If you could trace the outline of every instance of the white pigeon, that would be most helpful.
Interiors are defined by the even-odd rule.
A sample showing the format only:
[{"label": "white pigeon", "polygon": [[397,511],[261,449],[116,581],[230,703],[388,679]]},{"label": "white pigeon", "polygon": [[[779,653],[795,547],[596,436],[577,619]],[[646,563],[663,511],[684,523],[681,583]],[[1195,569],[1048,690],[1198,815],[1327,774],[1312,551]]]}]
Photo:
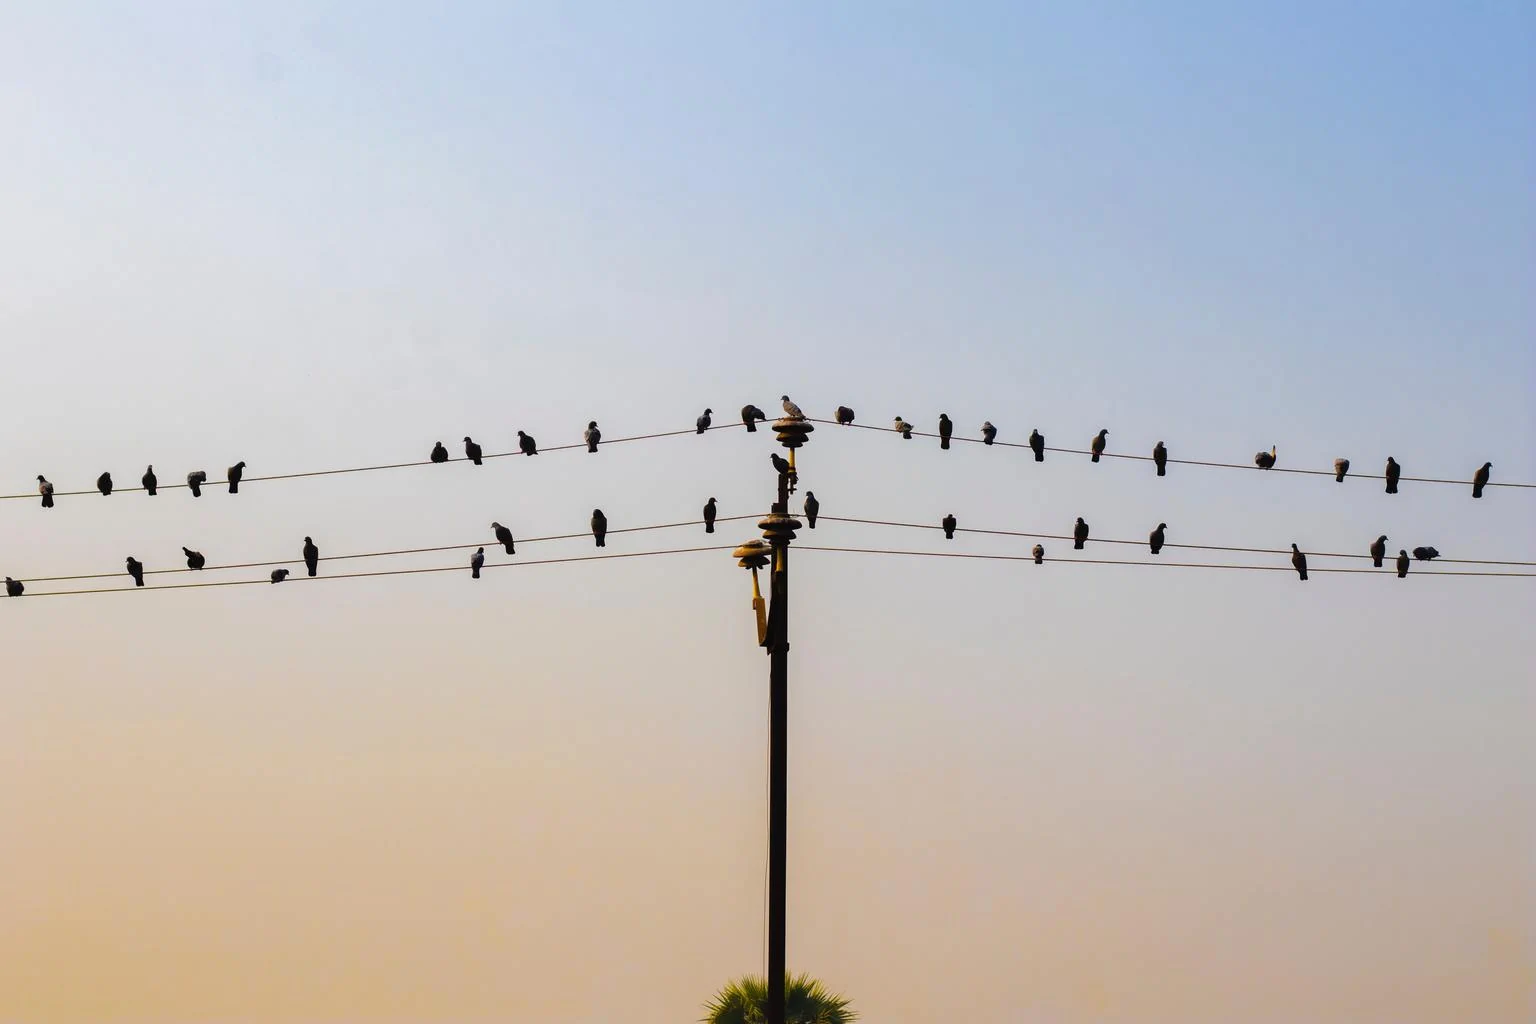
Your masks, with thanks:
[{"label": "white pigeon", "polygon": [[783,410],[788,417],[796,419],[805,419],[805,415],[799,406],[791,400],[787,394],[781,397]]}]

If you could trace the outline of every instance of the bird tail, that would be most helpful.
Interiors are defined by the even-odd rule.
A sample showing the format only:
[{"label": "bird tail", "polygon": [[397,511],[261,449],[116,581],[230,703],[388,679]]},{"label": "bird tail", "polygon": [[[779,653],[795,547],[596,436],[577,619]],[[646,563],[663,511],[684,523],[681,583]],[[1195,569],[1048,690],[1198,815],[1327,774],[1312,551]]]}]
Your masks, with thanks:
[{"label": "bird tail", "polygon": [[1394,480],[1389,480],[1386,484],[1385,493],[1392,494],[1398,493],[1397,488],[1397,482]]},{"label": "bird tail", "polygon": [[510,555],[515,553],[515,549],[513,543],[508,542],[505,546],[506,553]]},{"label": "bird tail", "polygon": [[1166,475],[1166,465],[1160,463],[1157,467],[1157,476],[1162,477]]},{"label": "bird tail", "polygon": [[472,569],[472,579],[480,579],[480,567],[474,566]]},{"label": "bird tail", "polygon": [[1473,486],[1472,496],[1475,498],[1481,498],[1483,495],[1483,485],[1477,484]]},{"label": "bird tail", "polygon": [[42,498],[42,507],[47,508],[55,507],[52,494],[45,494]]},{"label": "bird tail", "polygon": [[[744,420],[744,424],[748,432],[756,432],[757,428],[752,417],[749,417]],[[698,432],[702,433],[702,430]]]},{"label": "bird tail", "polygon": [[1074,540],[1074,549],[1080,550],[1084,548],[1084,543],[1079,540]]},{"label": "bird tail", "polygon": [[140,575],[135,577],[135,583],[136,587],[144,587],[145,585],[142,575]]},{"label": "bird tail", "polygon": [[200,489],[200,485],[196,484],[190,485],[191,492],[193,497],[200,497],[201,492]]},{"label": "bird tail", "polygon": [[317,574],[317,566],[307,566],[307,575],[310,577],[315,577]]},{"label": "bird tail", "polygon": [[1336,474],[1336,482],[1342,482],[1344,479],[1344,472],[1339,470]]},{"label": "bird tail", "polygon": [[605,535],[598,535],[595,539],[597,548],[605,547]]},{"label": "bird tail", "polygon": [[1091,456],[1091,461],[1097,464],[1100,460],[1100,454],[1097,452],[1093,452]]},{"label": "bird tail", "polygon": [[588,453],[595,453],[597,450],[597,443],[589,441],[588,444]]},{"label": "bird tail", "polygon": [[715,532],[714,522],[709,522],[705,524],[706,528],[706,532],[711,534]]},{"label": "bird tail", "polygon": [[950,447],[950,437],[942,437],[941,440],[941,448],[947,451]]},{"label": "bird tail", "polygon": [[1299,577],[1301,581],[1307,581],[1308,577],[1307,570],[1303,568],[1297,571],[1299,572]]},{"label": "bird tail", "polygon": [[239,491],[239,481],[231,481],[229,485],[229,494],[237,494]]},{"label": "bird tail", "polygon": [[1043,451],[1039,451],[1035,453],[1034,458],[1036,462],[1044,462],[1044,455]]},{"label": "bird tail", "polygon": [[1373,558],[1373,563],[1375,567],[1379,568],[1383,566],[1383,558],[1378,556]]}]

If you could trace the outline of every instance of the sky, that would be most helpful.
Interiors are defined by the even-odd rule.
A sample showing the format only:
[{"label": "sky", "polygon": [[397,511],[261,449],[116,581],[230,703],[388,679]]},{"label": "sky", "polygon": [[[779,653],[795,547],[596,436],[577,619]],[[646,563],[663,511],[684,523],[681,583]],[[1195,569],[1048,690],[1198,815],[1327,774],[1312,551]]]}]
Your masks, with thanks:
[{"label": "sky", "polygon": [[[609,438],[677,429],[788,393],[816,417],[847,403],[864,423],[937,421],[1080,449],[1105,426],[1111,451],[1241,463],[1276,444],[1281,466],[1377,472],[1389,453],[1412,475],[1536,482],[1535,16],[1527,5],[1321,4],[279,4],[11,4],[0,39],[0,349],[4,386],[0,493],[87,489],[103,469],[129,487],[151,462],[164,482],[245,459],[250,476],[423,459],[435,440],[512,450],[519,428],[553,447],[596,418]],[[744,573],[722,551],[489,571],[12,601],[0,605],[0,1022],[667,1022],[696,1019],[715,988],[763,965],[767,680]],[[1530,579],[1270,573],[874,556],[802,550],[793,557],[788,957],[875,1021],[949,1018],[1046,1024],[1528,1021],[1536,1010],[1536,699]],[[496,519],[522,537],[581,532],[597,506],[615,528],[690,520],[713,494],[724,517],[767,510],[772,436],[724,430],[584,451],[216,489],[0,503],[0,573],[18,578],[180,567],[183,544],[221,564],[297,557],[305,534],[333,554],[480,542]],[[1174,466],[1159,480],[1147,463],[1028,453],[819,426],[798,465],[826,515],[1063,534],[1082,515],[1098,537],[1141,537],[1161,520],[1173,542],[1360,552],[1378,535],[1457,558],[1536,560],[1535,491],[1418,485]],[[796,543],[1022,555],[1031,540],[823,522]],[[747,540],[751,521],[610,537],[609,554]],[[326,572],[461,564],[460,551],[324,566]],[[580,538],[520,547],[514,562],[594,553]]]}]

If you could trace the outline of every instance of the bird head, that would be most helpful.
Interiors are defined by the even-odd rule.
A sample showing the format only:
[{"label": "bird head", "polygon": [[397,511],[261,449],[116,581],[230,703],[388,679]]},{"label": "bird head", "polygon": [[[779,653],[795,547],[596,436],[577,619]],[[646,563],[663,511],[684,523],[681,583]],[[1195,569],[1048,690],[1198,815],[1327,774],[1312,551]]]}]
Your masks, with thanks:
[{"label": "bird head", "polygon": [[715,504],[716,502],[716,498],[711,496],[708,500],[709,505],[710,504]]},{"label": "bird head", "polygon": [[1481,468],[1485,469],[1491,469],[1492,464],[1490,460],[1489,462],[1485,462],[1484,466]]},{"label": "bird head", "polygon": [[1109,432],[1107,428],[1102,428],[1098,435],[1101,437],[1107,436]]},{"label": "bird head", "polygon": [[490,527],[494,530],[499,530],[503,528],[499,522],[493,522]]},{"label": "bird head", "polygon": [[520,438],[527,436],[524,431],[518,429],[517,433]]},{"label": "bird head", "polygon": [[309,535],[304,538],[306,544],[313,544],[312,539]]},{"label": "bird head", "polygon": [[1159,523],[1158,530],[1166,530],[1167,526],[1167,523]]},{"label": "bird head", "polygon": [[1084,521],[1082,517],[1076,517],[1076,523],[1080,525],[1084,524]]},{"label": "bird head", "polygon": [[589,429],[593,429],[597,427],[597,421],[589,421],[588,426]]},{"label": "bird head", "polygon": [[463,439],[465,443],[471,443],[471,437],[466,435]]},{"label": "bird head", "polygon": [[784,394],[785,395],[781,395],[781,401],[787,402],[791,400],[788,395]]}]

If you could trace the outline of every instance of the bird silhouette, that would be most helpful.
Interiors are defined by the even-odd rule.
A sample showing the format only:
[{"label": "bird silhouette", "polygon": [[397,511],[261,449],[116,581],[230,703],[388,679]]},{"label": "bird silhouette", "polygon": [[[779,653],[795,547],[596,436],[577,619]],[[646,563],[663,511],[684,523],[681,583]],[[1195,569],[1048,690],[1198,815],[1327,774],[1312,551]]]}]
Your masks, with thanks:
[{"label": "bird silhouette", "polygon": [[606,517],[600,509],[594,509],[590,521],[591,531],[597,547],[601,548],[606,546],[605,541],[608,525]]},{"label": "bird silhouette", "polygon": [[1412,555],[1416,560],[1425,561],[1430,561],[1440,556],[1440,552],[1435,548],[1431,546],[1422,546],[1412,549]]},{"label": "bird silhouette", "polygon": [[503,545],[506,553],[510,555],[515,554],[514,538],[510,529],[497,522],[493,522],[491,525],[496,540]]},{"label": "bird silhouette", "polygon": [[1254,460],[1256,467],[1265,470],[1271,469],[1275,466],[1277,459],[1277,446],[1273,446],[1269,452],[1259,452],[1255,455]]},{"label": "bird silhouette", "polygon": [[953,426],[952,422],[946,413],[941,413],[939,418],[938,427],[938,431],[940,438],[940,445],[942,449],[949,449]]},{"label": "bird silhouette", "polygon": [[441,441],[435,443],[431,452],[430,461],[435,464],[440,464],[448,462],[450,457],[447,450]]},{"label": "bird silhouette", "polygon": [[1043,560],[1045,553],[1044,546],[1038,543],[1032,547],[1032,554],[1036,565],[1043,564]]},{"label": "bird silhouette", "polygon": [[1489,482],[1491,475],[1492,462],[1487,462],[1476,472],[1473,479],[1473,485],[1472,496],[1480,499],[1483,495],[1483,490]]},{"label": "bird silhouette", "polygon": [[471,557],[470,564],[473,579],[479,579],[481,570],[485,562],[485,553],[483,545]]},{"label": "bird silhouette", "polygon": [[202,484],[206,483],[207,477],[206,471],[198,470],[188,474],[187,481],[187,485],[193,497],[200,497]]},{"label": "bird silhouette", "polygon": [[25,587],[23,583],[8,576],[5,579],[6,592],[8,597],[18,597],[24,595]]},{"label": "bird silhouette", "polygon": [[997,428],[989,421],[985,421],[981,428],[983,443],[990,446],[994,443],[997,435]]},{"label": "bird silhouette", "polygon": [[1088,539],[1090,530],[1088,524],[1084,521],[1082,517],[1077,517],[1073,532],[1074,542],[1074,549],[1083,549],[1085,541]]},{"label": "bird silhouette", "polygon": [[805,419],[805,415],[799,406],[790,399],[788,395],[782,395],[781,398],[783,410],[787,417],[795,419]]},{"label": "bird silhouette", "polygon": [[127,573],[133,578],[136,587],[144,587],[144,568],[142,563],[131,555],[126,558],[125,564]]},{"label": "bird silhouette", "polygon": [[206,559],[203,553],[184,547],[182,549],[186,557],[188,568],[194,570],[202,570],[206,564]]},{"label": "bird silhouette", "polygon": [[1346,458],[1338,458],[1334,460],[1334,468],[1337,482],[1342,482],[1349,471],[1350,465],[1350,460]]},{"label": "bird silhouette", "polygon": [[1398,493],[1398,484],[1401,473],[1401,467],[1392,456],[1388,456],[1384,473],[1386,482],[1385,493],[1392,494]]},{"label": "bird silhouette", "polygon": [[583,439],[586,443],[588,452],[593,453],[597,452],[601,438],[601,434],[596,421],[590,421],[586,429],[583,434]]},{"label": "bird silhouette", "polygon": [[113,483],[110,472],[104,472],[97,478],[96,485],[102,496],[108,496],[112,493],[113,487]]},{"label": "bird silhouette", "polygon": [[232,466],[227,469],[226,474],[228,485],[228,493],[233,494],[238,493],[246,463],[242,461]]},{"label": "bird silhouette", "polygon": [[807,490],[804,502],[804,510],[809,528],[815,529],[820,506],[819,500],[815,496],[813,492]]},{"label": "bird silhouette", "polygon": [[1164,442],[1160,440],[1155,445],[1153,451],[1152,456],[1156,466],[1157,476],[1166,476],[1167,450]]},{"label": "bird silhouette", "polygon": [[273,585],[284,581],[290,576],[290,570],[286,568],[280,568],[272,571],[270,575],[270,580]]},{"label": "bird silhouette", "polygon": [[302,554],[308,576],[313,577],[317,575],[319,556],[319,551],[311,537],[305,536]]},{"label": "bird silhouette", "polygon": [[712,409],[707,408],[696,420],[696,433],[701,434],[705,433],[710,427],[712,423]]},{"label": "bird silhouette", "polygon": [[840,425],[848,425],[853,423],[855,418],[854,410],[849,407],[841,405],[837,407],[835,416],[836,422]]},{"label": "bird silhouette", "polygon": [[947,514],[940,523],[948,540],[952,541],[957,524],[957,520],[953,514]]},{"label": "bird silhouette", "polygon": [[1300,551],[1297,545],[1293,541],[1292,546],[1292,564],[1298,574],[1300,580],[1304,581],[1308,580],[1306,555]]},{"label": "bird silhouette", "polygon": [[766,419],[766,414],[759,408],[749,403],[741,408],[741,419],[748,432],[757,432],[756,423]]},{"label": "bird silhouette", "polygon": [[779,455],[775,452],[771,452],[770,455],[772,463],[776,471],[781,474],[789,474],[791,471],[791,466],[787,459]]},{"label": "bird silhouette", "polygon": [[898,414],[894,420],[894,429],[902,434],[904,439],[911,439],[913,427],[908,423]]},{"label": "bird silhouette", "polygon": [[1152,531],[1149,537],[1149,541],[1150,553],[1154,555],[1159,554],[1165,543],[1165,539],[1166,523],[1160,523],[1156,529]]},{"label": "bird silhouette", "polygon": [[141,483],[148,496],[155,496],[157,492],[158,481],[153,469],[153,465],[149,465],[145,473],[141,479]]},{"label": "bird silhouette", "polygon": [[1100,430],[1091,443],[1091,461],[1095,463],[1099,462],[1100,458],[1106,447],[1108,430],[1106,428]]},{"label": "bird silhouette", "polygon": [[472,440],[470,436],[465,436],[463,440],[464,444],[465,455],[474,465],[479,466],[483,464],[482,459],[482,446]]},{"label": "bird silhouette", "polygon": [[1386,552],[1386,542],[1389,538],[1385,535],[1381,535],[1377,540],[1370,545],[1369,552],[1373,560],[1373,565],[1378,568],[1382,567]]},{"label": "bird silhouette", "polygon": [[1044,456],[1045,438],[1037,429],[1033,429],[1029,438],[1029,444],[1034,453],[1034,458],[1036,462],[1044,462]]},{"label": "bird silhouette", "polygon": [[526,456],[532,456],[538,454],[537,444],[534,438],[523,431],[518,430],[519,444],[519,450]]},{"label": "bird silhouette", "polygon": [[703,507],[703,519],[705,526],[705,533],[715,533],[715,521],[717,513],[717,505],[715,497],[710,497]]},{"label": "bird silhouette", "polygon": [[1406,550],[1401,550],[1396,561],[1397,574],[1398,578],[1405,578],[1408,573],[1410,565],[1410,559]]},{"label": "bird silhouette", "polygon": [[54,507],[54,488],[53,484],[46,480],[44,476],[38,474],[38,490],[41,496],[41,507],[46,508],[50,508]]}]

